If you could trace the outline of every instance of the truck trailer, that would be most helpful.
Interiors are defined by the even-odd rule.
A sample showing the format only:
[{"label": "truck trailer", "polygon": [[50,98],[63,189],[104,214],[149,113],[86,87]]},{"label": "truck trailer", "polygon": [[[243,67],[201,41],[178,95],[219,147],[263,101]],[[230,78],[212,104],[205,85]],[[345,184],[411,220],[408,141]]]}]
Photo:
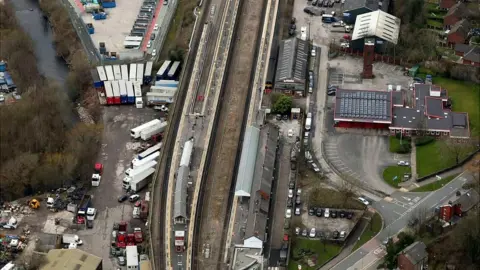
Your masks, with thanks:
[{"label": "truck trailer", "polygon": [[123,188],[127,190],[130,190],[134,192],[138,192],[139,191],[148,184],[150,178],[148,177],[151,175],[155,172],[155,168],[149,168],[141,173],[131,177],[129,176],[125,177],[123,181]]},{"label": "truck trailer", "polygon": [[150,61],[146,63],[146,65],[143,79],[143,83],[146,85],[151,83],[152,79],[152,73],[153,63],[154,62]]},{"label": "truck trailer", "polygon": [[139,158],[134,158],[131,163],[131,167],[132,169],[136,169],[146,164],[147,164],[152,161],[156,160],[159,156],[159,151],[158,151],[154,153],[141,160],[137,159]]},{"label": "truck trailer", "polygon": [[126,260],[127,270],[138,270],[139,268],[138,253],[137,246],[126,246]]},{"label": "truck trailer", "polygon": [[146,129],[151,126],[157,125],[162,122],[158,119],[155,119],[148,122],[134,128],[130,130],[131,134],[129,135],[135,139],[141,138],[140,137],[140,133],[145,129]]},{"label": "truck trailer", "polygon": [[163,132],[166,128],[167,126],[167,122],[165,121],[152,126],[145,129],[140,132],[140,136],[142,140],[146,141],[152,138],[153,135]]},{"label": "truck trailer", "polygon": [[131,104],[135,103],[135,95],[133,86],[133,82],[131,81],[125,81],[126,85],[127,93],[127,103]]},{"label": "truck trailer", "polygon": [[151,168],[155,167],[157,163],[157,161],[153,160],[145,164],[134,169],[130,168],[129,168],[125,171],[125,175],[131,177],[132,177],[139,174],[148,169]]}]

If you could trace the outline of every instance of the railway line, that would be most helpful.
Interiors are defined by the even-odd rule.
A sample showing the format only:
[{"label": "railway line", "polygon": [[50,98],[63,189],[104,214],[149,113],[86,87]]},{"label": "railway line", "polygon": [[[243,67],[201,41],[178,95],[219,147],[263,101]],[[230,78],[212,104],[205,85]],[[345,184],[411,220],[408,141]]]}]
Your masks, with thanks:
[{"label": "railway line", "polygon": [[248,0],[241,3],[239,9],[242,15],[238,20],[238,26],[234,31],[235,43],[231,48],[232,52],[227,64],[227,77],[223,82],[221,89],[221,96],[222,104],[219,113],[218,119],[207,159],[206,175],[203,180],[200,193],[202,196],[197,206],[199,211],[195,219],[196,226],[200,225],[196,231],[193,241],[195,246],[194,254],[193,269],[222,269],[226,267],[223,257],[224,253],[228,251],[223,248],[227,236],[228,222],[230,218],[228,209],[232,204],[235,174],[241,147],[241,140],[248,113],[249,101],[251,94],[251,81],[255,75],[254,66],[261,34],[265,1]]}]

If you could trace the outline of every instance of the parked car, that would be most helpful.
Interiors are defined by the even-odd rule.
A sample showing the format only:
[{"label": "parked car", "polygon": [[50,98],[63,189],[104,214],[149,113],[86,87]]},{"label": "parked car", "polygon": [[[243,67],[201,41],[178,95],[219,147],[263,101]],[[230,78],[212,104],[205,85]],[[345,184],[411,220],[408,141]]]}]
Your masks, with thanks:
[{"label": "parked car", "polygon": [[157,24],[155,24],[154,27],[154,31],[157,31],[159,29],[159,25]]},{"label": "parked car", "polygon": [[325,218],[329,218],[330,216],[330,212],[329,208],[326,208],[324,211],[324,216]]},{"label": "parked car", "polygon": [[311,51],[311,56],[314,57],[316,56],[316,50],[314,46]]},{"label": "parked car", "polygon": [[311,216],[315,215],[315,213],[317,209],[314,207],[310,207],[308,211],[308,215]]},{"label": "parked car", "polygon": [[313,163],[312,162],[312,167],[315,172],[320,172],[320,169],[317,164]]},{"label": "parked car", "polygon": [[300,229],[301,228],[297,227],[295,229],[295,235],[299,235],[300,233]]},{"label": "parked car", "polygon": [[291,180],[289,183],[289,189],[294,189],[295,185],[295,181]]},{"label": "parked car", "polygon": [[354,215],[354,213],[352,212],[348,212],[347,215],[347,219],[352,219]]},{"label": "parked car", "polygon": [[293,193],[294,195],[293,189],[289,189],[288,194],[288,198],[293,198]]},{"label": "parked car", "polygon": [[290,229],[290,220],[289,219],[285,219],[284,224],[284,229],[286,230]]},{"label": "parked car", "polygon": [[315,213],[317,217],[322,217],[323,213],[323,209],[322,208],[318,208],[316,211],[316,213]]},{"label": "parked car", "polygon": [[295,200],[295,204],[298,205],[302,204],[301,203],[301,197],[298,195],[297,195]]},{"label": "parked car", "polygon": [[135,202],[140,199],[140,196],[137,194],[133,194],[135,195],[131,195],[129,198],[130,203],[131,202]]},{"label": "parked car", "polygon": [[129,197],[129,196],[125,194],[126,195],[122,195],[118,198],[118,202],[122,202],[126,201]]},{"label": "parked car", "polygon": [[152,54],[150,55],[155,56],[156,56],[156,51],[157,53],[156,49],[153,49]]},{"label": "parked car", "polygon": [[296,207],[295,210],[295,215],[298,216],[301,214],[300,208],[298,207]]},{"label": "parked car", "polygon": [[4,102],[5,100],[5,98],[3,94],[0,94],[0,102]]},{"label": "parked car", "polygon": [[359,197],[358,200],[362,202],[364,204],[368,206],[370,204],[368,200],[362,197]]},{"label": "parked car", "polygon": [[339,236],[339,232],[338,231],[334,231],[332,236],[333,236],[334,239],[337,239]]},{"label": "parked car", "polygon": [[337,216],[337,211],[336,210],[332,210],[330,215],[331,215],[332,218],[336,218]]},{"label": "parked car", "polygon": [[346,234],[346,232],[345,231],[341,231],[339,236],[341,237],[339,238],[345,238]]},{"label": "parked car", "polygon": [[93,227],[93,220],[87,220],[86,223],[86,225],[88,229],[92,229]]},{"label": "parked car", "polygon": [[291,170],[294,171],[296,170],[296,163],[291,163]]},{"label": "parked car", "polygon": [[316,237],[316,230],[317,229],[313,228],[310,230],[309,237],[312,238]]},{"label": "parked car", "polygon": [[302,191],[302,189],[297,189],[296,195],[299,196],[301,195]]},{"label": "parked car", "polygon": [[314,15],[314,13],[310,8],[306,7],[304,8],[304,12],[310,15]]},{"label": "parked car", "polygon": [[285,217],[288,219],[291,218],[292,210],[290,209],[286,209]]},{"label": "parked car", "polygon": [[293,207],[293,199],[292,198],[288,198],[287,201],[287,207],[290,207],[288,208]]},{"label": "parked car", "polygon": [[405,161],[398,161],[397,165],[400,166],[410,166],[409,162]]},{"label": "parked car", "polygon": [[[289,119],[288,115],[283,115],[282,118],[282,120],[286,120],[285,121]],[[293,131],[292,130],[292,132],[293,132]]]},{"label": "parked car", "polygon": [[303,229],[301,235],[305,237],[307,236],[307,229],[305,229],[307,228]]},{"label": "parked car", "polygon": [[125,257],[121,256],[117,258],[118,260],[118,264],[121,266],[125,266],[126,264],[126,262]]},{"label": "parked car", "polygon": [[339,211],[339,216],[340,218],[344,218],[346,216],[344,211]]}]

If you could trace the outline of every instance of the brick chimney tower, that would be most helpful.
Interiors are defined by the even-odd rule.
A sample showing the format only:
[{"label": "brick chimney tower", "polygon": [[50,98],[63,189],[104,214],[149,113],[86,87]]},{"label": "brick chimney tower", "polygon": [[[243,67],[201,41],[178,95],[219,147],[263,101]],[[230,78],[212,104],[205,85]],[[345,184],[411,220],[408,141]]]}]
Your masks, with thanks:
[{"label": "brick chimney tower", "polygon": [[363,67],[362,77],[366,79],[369,79],[373,78],[373,63],[374,59],[375,39],[373,38],[365,38],[364,48],[363,53],[364,62]]}]

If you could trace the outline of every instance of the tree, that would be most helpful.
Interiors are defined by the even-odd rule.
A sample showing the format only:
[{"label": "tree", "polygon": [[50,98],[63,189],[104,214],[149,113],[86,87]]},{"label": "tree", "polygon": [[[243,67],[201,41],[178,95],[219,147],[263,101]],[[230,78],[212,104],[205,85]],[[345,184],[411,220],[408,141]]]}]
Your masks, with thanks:
[{"label": "tree", "polygon": [[281,95],[276,101],[273,105],[273,111],[277,113],[284,114],[288,113],[291,110],[293,102],[292,97],[285,95]]},{"label": "tree", "polygon": [[348,200],[356,197],[356,192],[357,188],[356,185],[349,181],[343,180],[339,191],[343,198],[343,207],[346,207]]},{"label": "tree", "polygon": [[462,160],[462,159],[466,158],[468,154],[472,153],[474,148],[473,142],[475,141],[471,140],[458,140],[451,138],[447,138],[449,139],[444,140],[441,148],[446,153],[447,157],[451,157],[455,159],[455,164],[458,165]]},{"label": "tree", "polygon": [[426,208],[422,207],[416,207],[412,212],[409,217],[409,219],[408,223],[411,224],[411,229],[416,233],[420,232],[421,225],[427,221],[428,214],[428,210]]}]

